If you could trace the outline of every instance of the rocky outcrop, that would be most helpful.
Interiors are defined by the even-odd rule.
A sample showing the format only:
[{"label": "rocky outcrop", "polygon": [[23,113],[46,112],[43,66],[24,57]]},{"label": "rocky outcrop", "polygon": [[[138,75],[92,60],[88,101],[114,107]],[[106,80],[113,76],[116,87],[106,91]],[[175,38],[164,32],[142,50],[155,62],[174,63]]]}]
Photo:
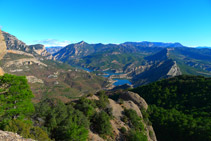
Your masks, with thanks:
[{"label": "rocky outcrop", "polygon": [[176,62],[171,59],[169,59],[159,62],[155,62],[149,69],[144,71],[145,72],[139,73],[141,74],[134,75],[132,81],[135,87],[153,82],[158,80],[172,77],[177,76],[182,74]]},{"label": "rocky outcrop", "polygon": [[29,45],[31,46],[26,45],[25,43],[18,39],[14,36],[6,32],[2,32],[5,39],[6,45],[8,50],[13,50],[24,51],[24,52],[33,54],[35,56],[39,55],[44,57],[48,59],[54,59],[54,58],[51,54],[47,52],[44,46],[44,45],[39,44],[33,45]]},{"label": "rocky outcrop", "polygon": [[33,76],[26,76],[27,79],[29,83],[39,83],[43,84],[44,83],[42,79],[38,79],[37,77]]},{"label": "rocky outcrop", "polygon": [[5,40],[2,34],[1,29],[0,30],[0,60],[3,58],[7,51],[5,50],[7,50],[5,42]]},{"label": "rocky outcrop", "polygon": [[167,76],[174,77],[175,76],[182,75],[182,74],[179,67],[178,68],[177,64],[175,60],[174,63],[171,68],[167,74]]},{"label": "rocky outcrop", "polygon": [[0,66],[0,76],[4,75],[4,71]]},{"label": "rocky outcrop", "polygon": [[[1,31],[1,28],[0,30],[0,61],[2,59],[7,52],[7,49],[5,41]],[[2,68],[0,66],[0,76],[5,74],[4,73],[4,72]]]},{"label": "rocky outcrop", "polygon": [[17,134],[17,133],[8,132],[6,131],[1,131],[0,129],[0,140],[3,141],[34,141],[36,140],[29,139],[25,139]]},{"label": "rocky outcrop", "polygon": [[41,44],[37,44],[35,45],[30,45],[29,48],[39,55],[40,55],[47,58],[47,59],[51,59],[55,60],[53,56],[51,56],[53,55],[48,52],[47,51],[45,48],[45,46]]},{"label": "rocky outcrop", "polygon": [[[127,91],[118,90],[116,91],[109,91],[106,93],[110,96],[108,97],[115,97],[115,101],[111,99],[109,99],[109,104],[108,108],[111,108],[112,110],[112,114],[114,118],[110,121],[113,129],[113,133],[115,138],[115,140],[123,140],[122,135],[122,134],[120,131],[120,130],[123,126],[127,131],[130,130],[130,126],[124,122],[123,123],[122,119],[124,116],[124,109],[131,109],[135,111],[136,111],[137,115],[143,119],[144,119],[142,111],[143,112],[147,111],[148,105],[144,99],[137,94],[133,92]],[[142,124],[143,123],[145,128],[145,132],[148,138],[148,141],[157,141],[156,136],[154,132],[153,127],[143,120],[142,120]]]},{"label": "rocky outcrop", "polygon": [[18,54],[19,55],[23,55],[31,57],[34,57],[32,54],[21,51],[15,50],[7,50],[7,53]]},{"label": "rocky outcrop", "polygon": [[91,131],[89,131],[89,141],[104,141],[104,139],[103,139],[97,134],[96,134]]},{"label": "rocky outcrop", "polygon": [[47,67],[47,65],[41,62],[34,58],[23,58],[25,59],[20,59],[12,61],[7,62],[4,66],[5,67],[9,67],[13,65],[17,66],[30,65],[34,64],[39,65],[46,67]]},{"label": "rocky outcrop", "polygon": [[147,110],[148,106],[148,105],[144,99],[137,94],[133,92],[127,91],[125,92],[123,92],[120,96],[120,98],[126,101],[132,101],[133,102],[141,109]]},{"label": "rocky outcrop", "polygon": [[3,31],[4,32],[2,32],[5,39],[5,40],[7,47],[8,50],[18,50],[28,52],[30,51],[27,45],[23,42],[19,40],[14,36],[8,33]]}]

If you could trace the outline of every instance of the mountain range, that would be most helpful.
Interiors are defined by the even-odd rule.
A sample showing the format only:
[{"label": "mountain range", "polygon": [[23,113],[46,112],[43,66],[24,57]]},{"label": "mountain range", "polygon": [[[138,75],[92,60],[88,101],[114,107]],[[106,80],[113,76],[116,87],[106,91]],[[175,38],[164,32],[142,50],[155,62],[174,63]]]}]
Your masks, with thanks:
[{"label": "mountain range", "polygon": [[[89,44],[83,41],[75,44],[71,44],[64,47],[45,48],[44,45],[39,44],[33,45],[27,45],[9,33],[0,31],[0,73],[1,85],[0,87],[1,99],[0,109],[3,109],[0,115],[0,138],[4,135],[11,133],[1,131],[11,131],[19,134],[25,138],[32,138],[38,140],[97,140],[101,141],[108,140],[142,140],[146,141],[169,140],[211,140],[210,131],[210,89],[211,81],[209,77],[211,76],[211,49],[205,48],[194,48],[186,47],[179,43],[145,42],[127,42],[120,44]],[[125,85],[114,87],[113,83],[118,79],[128,79],[135,88]],[[29,114],[27,110],[23,110],[26,103],[33,112],[33,104],[34,106],[35,112]],[[26,118],[18,119],[19,114],[26,115]],[[33,103],[30,102],[34,93]],[[191,75],[204,75],[202,76],[188,76]],[[9,119],[6,123],[5,117]]]},{"label": "mountain range", "polygon": [[[78,43],[69,45],[63,48],[57,52],[53,54],[56,59],[69,64],[73,66],[78,66],[90,69],[96,71],[103,71],[101,72],[110,71],[116,73],[123,73],[125,78],[130,78],[134,86],[137,86],[145,84],[161,79],[175,76],[183,74],[201,75],[206,76],[211,76],[211,49],[203,48],[199,49],[195,48],[186,47],[179,43],[173,43],[151,42],[128,42],[120,44],[89,44],[83,41]],[[118,77],[116,76],[110,76],[113,77]],[[120,77],[123,78],[123,75]]]}]

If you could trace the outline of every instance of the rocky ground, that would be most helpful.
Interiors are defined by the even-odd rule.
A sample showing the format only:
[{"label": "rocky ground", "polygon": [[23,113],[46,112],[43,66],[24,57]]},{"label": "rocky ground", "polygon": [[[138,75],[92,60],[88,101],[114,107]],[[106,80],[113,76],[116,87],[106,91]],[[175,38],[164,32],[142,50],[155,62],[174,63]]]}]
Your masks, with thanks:
[{"label": "rocky ground", "polygon": [[5,131],[1,131],[0,129],[0,141],[34,141],[36,140],[29,139],[25,139],[20,136],[16,133],[9,132]]}]

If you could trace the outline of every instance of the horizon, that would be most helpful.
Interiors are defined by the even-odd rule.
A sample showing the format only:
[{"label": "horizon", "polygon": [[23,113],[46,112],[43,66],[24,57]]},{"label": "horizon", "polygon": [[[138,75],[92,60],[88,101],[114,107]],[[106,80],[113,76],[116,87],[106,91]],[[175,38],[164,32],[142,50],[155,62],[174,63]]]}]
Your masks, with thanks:
[{"label": "horizon", "polygon": [[[105,45],[112,44],[118,45],[130,42],[135,43],[141,43],[145,42],[154,43],[161,43],[170,44],[174,44],[178,43],[185,47],[194,48],[211,48],[211,46],[186,46],[179,42],[169,42],[153,41],[127,41],[119,43],[109,43],[111,42],[107,43],[103,43],[99,42],[92,43],[82,40],[78,42],[71,42],[66,40],[65,42],[69,42],[69,44],[67,44],[63,45],[65,44],[60,45],[62,44],[58,45],[50,45],[44,44],[39,42],[34,44],[27,44],[26,42],[26,45],[34,45],[39,44],[44,45],[45,48],[58,47],[65,47],[72,44],[77,44],[83,42],[87,43],[88,44],[101,44]],[[19,40],[25,43],[25,42],[14,35],[10,34],[13,36],[14,36]],[[0,28],[0,30],[5,32],[7,33],[9,33],[5,31]]]},{"label": "horizon", "polygon": [[42,44],[47,47],[52,46],[65,46],[69,44],[85,41],[89,43],[116,44],[127,42],[140,42],[144,41],[153,42],[162,42],[166,43],[173,42],[173,43],[177,42],[189,47],[211,47],[211,43],[210,39],[211,35],[211,17],[211,1],[207,0],[197,1],[184,1],[180,0],[174,1],[163,0],[159,1],[153,0],[148,1],[144,0],[139,1],[137,0],[124,0],[110,1],[112,0],[102,1],[92,0],[92,2],[85,0],[71,1],[63,0],[49,0],[43,1],[39,0],[35,1],[20,0],[20,1],[11,0],[9,1],[2,1],[0,5],[9,5],[10,9],[6,6],[2,6],[1,11],[2,15],[0,19],[0,26],[2,30],[15,36],[24,42],[28,45],[37,44]]}]

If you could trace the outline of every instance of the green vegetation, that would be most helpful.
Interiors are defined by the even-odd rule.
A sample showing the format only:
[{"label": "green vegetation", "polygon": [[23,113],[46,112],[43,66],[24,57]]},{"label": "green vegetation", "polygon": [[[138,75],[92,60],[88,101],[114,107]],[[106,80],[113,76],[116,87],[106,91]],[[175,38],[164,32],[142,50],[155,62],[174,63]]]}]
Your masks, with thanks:
[{"label": "green vegetation", "polygon": [[143,126],[142,120],[137,114],[135,110],[130,109],[126,110],[125,108],[124,113],[126,117],[124,117],[124,121],[130,123],[128,124],[132,127],[131,128],[127,134],[126,137],[128,141],[147,141],[147,137],[144,129],[144,124]]},{"label": "green vegetation", "polygon": [[0,123],[7,122],[10,120],[15,119],[22,119],[26,118],[32,114],[34,110],[34,107],[32,103],[31,102],[31,98],[33,98],[33,94],[32,93],[25,77],[21,76],[17,76],[6,74],[5,75],[0,77]]},{"label": "green vegetation", "polygon": [[30,99],[34,97],[32,93],[25,77],[21,76],[17,76],[6,74],[5,75],[0,77],[0,129],[14,132],[18,133],[24,137],[27,138],[31,138],[43,141],[46,140],[50,140],[48,137],[47,133],[39,127],[36,127],[32,125],[31,116],[32,115],[34,111],[34,107]]},{"label": "green vegetation", "polygon": [[113,135],[110,133],[112,133],[112,129],[110,121],[110,117],[109,116],[106,112],[102,111],[100,113],[96,113],[93,119],[92,124],[92,125],[94,129],[98,134],[104,138],[106,138],[106,135],[111,135],[109,136]]},{"label": "green vegetation", "polygon": [[88,136],[88,129],[92,126],[94,131],[106,138],[112,135],[112,130],[110,122],[110,116],[106,113],[109,111],[107,107],[108,99],[103,92],[100,92],[100,101],[105,104],[99,106],[98,108],[103,108],[97,113],[95,109],[97,108],[96,103],[100,103],[99,102],[82,97],[77,101],[65,104],[61,101],[55,98],[45,98],[38,103],[34,106],[31,101],[33,97],[32,93],[25,77],[21,76],[17,76],[6,74],[0,77],[0,107],[1,111],[0,116],[0,129],[17,133],[26,138],[32,138],[37,140],[46,141],[51,139],[58,140],[79,140],[83,141],[87,140]]},{"label": "green vegetation", "polygon": [[200,140],[202,141],[211,140],[211,82],[211,78],[207,78],[200,76],[188,76],[184,75],[164,80],[155,82],[148,85],[142,86],[131,91],[133,91],[140,94],[147,102],[150,106],[148,111],[150,115],[150,121],[151,121],[156,134],[158,140]]}]

